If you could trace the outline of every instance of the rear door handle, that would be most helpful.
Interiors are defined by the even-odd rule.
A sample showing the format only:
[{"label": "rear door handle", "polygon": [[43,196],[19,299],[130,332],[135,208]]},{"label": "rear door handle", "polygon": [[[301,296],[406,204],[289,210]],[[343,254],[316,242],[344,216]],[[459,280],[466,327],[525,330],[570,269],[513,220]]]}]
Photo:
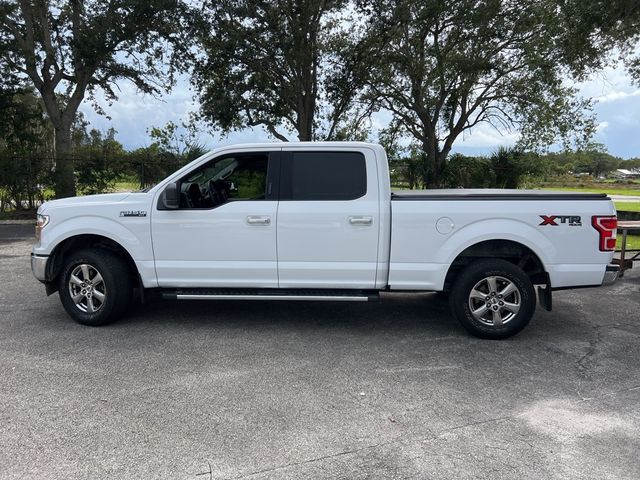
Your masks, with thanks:
[{"label": "rear door handle", "polygon": [[247,224],[252,225],[270,225],[271,221],[270,217],[268,216],[247,216]]},{"label": "rear door handle", "polygon": [[352,216],[348,218],[351,225],[359,225],[363,226],[372,225],[373,221],[373,218],[369,216]]}]

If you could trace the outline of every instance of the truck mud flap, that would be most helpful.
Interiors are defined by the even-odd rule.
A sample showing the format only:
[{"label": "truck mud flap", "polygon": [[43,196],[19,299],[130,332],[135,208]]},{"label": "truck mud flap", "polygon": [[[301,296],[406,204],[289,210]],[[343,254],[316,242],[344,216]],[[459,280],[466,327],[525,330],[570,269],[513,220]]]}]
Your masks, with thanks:
[{"label": "truck mud flap", "polygon": [[547,285],[544,287],[540,286],[539,285],[537,289],[538,293],[538,297],[539,303],[541,307],[548,311],[552,311],[552,291],[551,286]]}]

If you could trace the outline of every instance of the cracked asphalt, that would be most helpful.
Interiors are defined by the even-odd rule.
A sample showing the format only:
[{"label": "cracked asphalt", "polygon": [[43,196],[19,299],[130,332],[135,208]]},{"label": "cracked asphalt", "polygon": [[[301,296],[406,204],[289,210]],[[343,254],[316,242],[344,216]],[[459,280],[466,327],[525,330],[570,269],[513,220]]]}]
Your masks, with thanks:
[{"label": "cracked asphalt", "polygon": [[640,479],[640,264],[613,287],[555,292],[553,313],[539,310],[526,330],[510,340],[497,342],[472,339],[449,315],[446,303],[433,294],[385,295],[381,304],[229,302],[161,302],[137,307],[121,322],[104,328],[83,327],[68,319],[56,296],[46,297],[42,286],[32,277],[28,266],[32,227],[1,225],[0,236],[0,478],[97,479],[216,479],[515,478]]}]

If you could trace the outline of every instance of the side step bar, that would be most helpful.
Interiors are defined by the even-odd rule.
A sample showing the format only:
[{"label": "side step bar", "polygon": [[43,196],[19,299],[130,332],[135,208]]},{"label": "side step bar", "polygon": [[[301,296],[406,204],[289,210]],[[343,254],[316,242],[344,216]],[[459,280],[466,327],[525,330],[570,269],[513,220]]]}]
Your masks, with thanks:
[{"label": "side step bar", "polygon": [[343,301],[356,302],[379,301],[379,295],[377,291],[352,290],[292,289],[179,289],[175,290],[164,290],[161,295],[164,299],[181,300],[249,300],[272,301]]}]

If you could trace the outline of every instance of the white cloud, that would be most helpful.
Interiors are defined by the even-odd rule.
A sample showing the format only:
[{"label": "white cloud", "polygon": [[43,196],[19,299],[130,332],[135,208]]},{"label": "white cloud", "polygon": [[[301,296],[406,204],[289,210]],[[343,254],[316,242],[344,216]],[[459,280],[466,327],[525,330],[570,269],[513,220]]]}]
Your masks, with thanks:
[{"label": "white cloud", "polygon": [[606,103],[613,102],[631,97],[640,96],[640,89],[631,92],[619,91],[613,91],[601,96],[594,98],[599,103]]},{"label": "white cloud", "polygon": [[465,134],[458,137],[453,146],[493,149],[502,146],[512,146],[517,142],[520,136],[519,132],[511,132],[501,133],[487,123],[481,123]]},{"label": "white cloud", "polygon": [[592,98],[602,97],[613,92],[629,92],[635,90],[623,65],[619,64],[618,65],[610,66],[602,70],[591,75],[591,77],[585,81],[573,84],[578,90],[579,94],[585,97]]}]

